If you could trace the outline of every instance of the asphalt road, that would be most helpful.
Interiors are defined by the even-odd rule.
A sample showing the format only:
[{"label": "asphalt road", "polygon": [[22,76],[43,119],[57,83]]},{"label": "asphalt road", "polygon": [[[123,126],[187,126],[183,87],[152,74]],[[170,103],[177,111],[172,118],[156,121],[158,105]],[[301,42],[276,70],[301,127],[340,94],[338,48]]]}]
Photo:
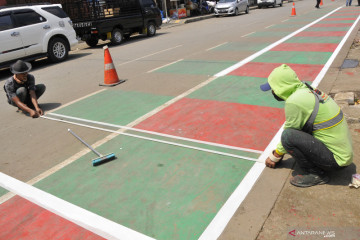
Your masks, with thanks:
[{"label": "asphalt road", "polygon": [[[145,92],[170,96],[176,96],[206,80],[212,76],[178,75],[156,74],[151,79],[148,72],[181,59],[198,59],[239,61],[254,53],[254,50],[217,53],[209,50],[227,42],[238,41],[243,42],[245,46],[248,40],[246,36],[254,32],[263,31],[272,25],[276,25],[295,17],[290,17],[292,5],[291,3],[280,7],[251,10],[250,14],[244,14],[234,17],[226,17],[214,18],[170,28],[160,29],[155,37],[136,36],[119,46],[110,46],[110,51],[119,76],[128,81],[116,87],[126,90]],[[2,87],[1,94],[3,99],[0,103],[1,114],[0,125],[0,148],[1,152],[0,165],[1,172],[26,182],[34,178],[45,171],[69,158],[83,149],[82,145],[77,143],[67,131],[67,127],[63,124],[43,119],[33,119],[17,112],[15,108],[8,105]],[[103,82],[103,44],[95,48],[88,48],[81,44],[78,49],[71,52],[67,61],[59,64],[51,64],[44,60],[39,60],[34,63],[32,73],[36,76],[36,83],[44,83],[47,87],[45,94],[39,101],[45,112],[53,110],[63,105],[103,89],[97,85]],[[104,138],[107,134],[98,131],[73,127],[73,130],[83,137],[91,144]],[[301,1],[296,3],[297,15],[306,14],[314,10],[314,1]],[[1,70],[0,75],[0,82],[3,84],[7,78],[11,76],[9,70]],[[259,45],[268,42],[270,37],[264,37],[263,41],[259,38]],[[270,39],[274,42],[282,37],[273,35]],[[340,6],[341,2],[328,2],[329,5]]]}]

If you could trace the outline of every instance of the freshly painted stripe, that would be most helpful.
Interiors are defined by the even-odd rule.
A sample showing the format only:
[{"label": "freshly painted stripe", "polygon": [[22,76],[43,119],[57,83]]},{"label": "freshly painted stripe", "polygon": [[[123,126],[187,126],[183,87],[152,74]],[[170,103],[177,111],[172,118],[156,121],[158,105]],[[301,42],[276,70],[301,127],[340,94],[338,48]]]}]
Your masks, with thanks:
[{"label": "freshly painted stripe", "polygon": [[142,139],[151,141],[170,145],[196,150],[211,153],[236,158],[253,161],[259,161],[255,158],[252,158],[244,156],[237,155],[235,154],[231,154],[219,151],[215,151],[204,148],[196,147],[188,145],[171,142],[158,139],[131,134],[119,131],[116,131],[104,128],[91,126],[92,125],[82,124],[78,123],[60,119],[43,116],[42,117],[42,118],[55,121],[71,124],[79,126],[86,127],[92,129],[99,130],[107,132],[114,133],[121,135]]},{"label": "freshly painted stripe", "polygon": [[31,202],[18,196],[17,196],[9,201],[0,205],[0,211],[2,215],[0,219],[0,239],[8,240],[31,239],[58,239],[75,240],[79,239],[94,240],[103,240],[104,238],[73,223],[43,208],[42,208]]},{"label": "freshly painted stripe", "polygon": [[[236,64],[216,74],[215,77],[218,77],[223,76],[249,62],[253,60],[257,57],[268,51],[274,47],[300,33],[311,26],[317,23],[328,16],[342,8],[343,7],[339,7],[331,12],[316,20],[307,25],[300,29],[284,37],[278,41],[261,50],[239,62]],[[344,35],[346,34],[345,32]]]},{"label": "freshly painted stripe", "polygon": [[[199,140],[220,143],[232,146],[236,146],[260,150],[264,149],[278,130],[278,128],[284,121],[283,109],[277,108],[241,104],[197,99],[184,98],[175,103],[135,126],[137,128],[190,138]],[[251,120],[256,118],[256,122]]]},{"label": "freshly painted stripe", "polygon": [[253,41],[248,41],[244,42],[231,42],[218,47],[215,49],[212,50],[215,51],[232,51],[230,52],[237,51],[242,51],[240,52],[249,51],[258,51],[264,48],[270,44],[268,43],[257,43]]},{"label": "freshly painted stripe", "polygon": [[105,218],[77,206],[48,193],[13,178],[0,172],[0,185],[10,191],[15,193],[32,202],[74,223],[107,239],[127,239],[131,240],[136,239],[142,239],[147,240],[154,239],[128,228],[127,228]]},{"label": "freshly painted stripe", "polygon": [[164,134],[152,131],[149,131],[141,129],[119,125],[106,123],[105,122],[93,121],[81,118],[73,117],[60,114],[51,113],[47,115],[49,115],[57,117],[61,120],[64,118],[93,124],[105,126],[109,127],[113,127],[119,129],[124,129],[133,131],[137,132],[146,133],[152,135],[160,136],[174,139],[187,141],[197,143],[205,144],[214,146],[219,147],[226,148],[243,151],[259,153],[263,152],[251,149],[235,147],[221,144],[217,144],[210,142],[196,140],[172,135]]},{"label": "freshly painted stripe", "polygon": [[[262,164],[255,163],[244,179],[241,182],[226,203],[225,203],[209,225],[208,226],[199,239],[200,240],[216,240],[220,235],[223,231],[234,214],[239,207],[242,202],[250,191],[265,167],[265,164],[261,165]],[[283,129],[283,124],[279,130],[272,139],[270,143],[266,148],[264,152],[260,157],[264,162],[269,155],[280,141],[281,136]]]},{"label": "freshly painted stripe", "polygon": [[330,37],[341,36],[345,36],[347,32],[348,31],[337,31],[329,32],[323,31],[319,32],[311,31],[306,31],[298,33],[295,37]]},{"label": "freshly painted stripe", "polygon": [[313,52],[333,52],[336,48],[338,44],[332,43],[300,43],[302,44],[296,43],[283,43],[279,45],[270,50],[273,51],[294,51]]},{"label": "freshly painted stripe", "polygon": [[[228,75],[244,76],[248,76],[262,78],[267,78],[270,74],[274,68],[278,67],[281,63],[250,62],[246,64],[230,73]],[[309,64],[291,64],[290,62],[289,66],[296,72],[298,76],[301,81],[314,81],[316,77],[322,69],[324,65]],[[258,70],[261,69],[261,71]]]}]

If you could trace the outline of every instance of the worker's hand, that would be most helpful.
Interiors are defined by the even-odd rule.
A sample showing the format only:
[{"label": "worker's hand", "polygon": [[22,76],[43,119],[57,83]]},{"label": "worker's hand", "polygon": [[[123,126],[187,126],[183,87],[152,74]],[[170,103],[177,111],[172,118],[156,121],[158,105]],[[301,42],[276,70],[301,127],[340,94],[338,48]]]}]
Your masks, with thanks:
[{"label": "worker's hand", "polygon": [[272,160],[268,157],[265,162],[266,166],[271,168],[275,168],[276,164],[276,162],[270,161]]},{"label": "worker's hand", "polygon": [[32,109],[29,113],[32,118],[38,118],[40,116],[38,112],[33,110]]},{"label": "worker's hand", "polygon": [[44,114],[42,109],[41,108],[37,108],[36,111],[39,115],[43,115]]}]

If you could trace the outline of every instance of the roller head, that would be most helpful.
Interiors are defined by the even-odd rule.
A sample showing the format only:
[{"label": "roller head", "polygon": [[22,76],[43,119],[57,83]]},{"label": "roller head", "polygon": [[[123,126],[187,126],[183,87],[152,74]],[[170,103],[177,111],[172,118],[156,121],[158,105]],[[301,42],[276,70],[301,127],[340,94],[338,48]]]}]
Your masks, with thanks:
[{"label": "roller head", "polygon": [[116,155],[115,157],[114,153],[110,153],[110,154],[105,155],[101,157],[97,158],[93,160],[92,161],[93,166],[97,166],[99,165],[110,161],[116,159]]}]

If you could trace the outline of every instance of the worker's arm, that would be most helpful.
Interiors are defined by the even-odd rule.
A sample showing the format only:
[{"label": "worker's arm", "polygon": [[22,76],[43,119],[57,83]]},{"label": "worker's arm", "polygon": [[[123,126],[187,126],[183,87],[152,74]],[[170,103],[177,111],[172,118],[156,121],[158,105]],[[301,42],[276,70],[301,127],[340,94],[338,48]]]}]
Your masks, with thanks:
[{"label": "worker's arm", "polygon": [[18,108],[22,109],[24,111],[29,113],[31,117],[36,118],[40,116],[37,112],[30,108],[25,104],[21,102],[19,98],[16,96],[12,98],[12,101],[16,104]]},{"label": "worker's arm", "polygon": [[34,90],[31,90],[29,91],[31,100],[34,106],[35,110],[39,115],[43,115],[43,111],[42,110],[39,106],[38,104],[36,95]]}]

